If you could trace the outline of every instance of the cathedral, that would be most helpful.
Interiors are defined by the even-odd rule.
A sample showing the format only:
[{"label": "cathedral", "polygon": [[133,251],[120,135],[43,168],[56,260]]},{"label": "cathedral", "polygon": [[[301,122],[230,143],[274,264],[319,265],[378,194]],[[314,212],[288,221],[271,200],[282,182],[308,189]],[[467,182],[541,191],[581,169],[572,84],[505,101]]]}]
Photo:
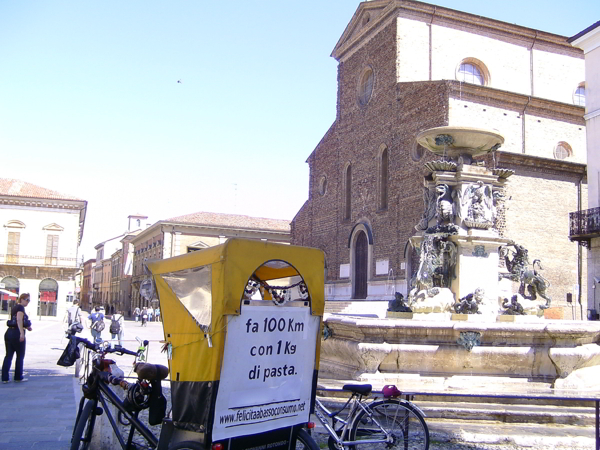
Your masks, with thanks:
[{"label": "cathedral", "polygon": [[423,216],[424,165],[438,157],[417,144],[416,135],[430,128],[443,126],[476,127],[503,135],[505,143],[486,160],[488,166],[513,170],[504,192],[505,205],[497,221],[497,232],[528,249],[530,260],[542,260],[544,277],[549,280],[553,306],[563,306],[565,319],[571,314],[566,302],[567,294],[585,301],[586,293],[579,286],[585,287],[585,249],[569,240],[569,213],[587,205],[584,55],[562,36],[420,2],[397,0],[362,1],[330,55],[338,61],[336,119],[307,159],[310,171],[308,199],[292,220],[292,244],[320,247],[326,254],[326,298],[330,300],[390,300],[396,291],[407,295],[419,259],[409,240]]}]

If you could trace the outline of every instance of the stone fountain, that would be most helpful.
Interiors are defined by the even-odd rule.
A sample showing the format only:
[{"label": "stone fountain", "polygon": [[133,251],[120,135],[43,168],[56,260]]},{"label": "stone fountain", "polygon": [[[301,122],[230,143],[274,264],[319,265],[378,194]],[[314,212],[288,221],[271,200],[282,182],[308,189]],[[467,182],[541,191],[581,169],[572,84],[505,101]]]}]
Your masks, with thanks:
[{"label": "stone fountain", "polygon": [[447,387],[481,384],[491,387],[506,384],[512,387],[600,388],[600,324],[594,322],[545,320],[542,313],[552,300],[546,293],[547,282],[541,274],[539,259],[530,264],[526,248],[501,235],[498,224],[503,221],[504,189],[513,170],[489,167],[473,159],[493,152],[503,144],[505,138],[494,132],[466,127],[440,127],[424,131],[417,136],[418,143],[441,158],[424,164],[428,174],[424,178],[424,213],[410,242],[420,258],[406,303],[397,297],[394,308],[400,318],[375,319],[335,316],[326,317],[326,338],[321,347],[320,377],[347,378],[376,383],[392,382],[405,387],[413,383],[440,384]]}]

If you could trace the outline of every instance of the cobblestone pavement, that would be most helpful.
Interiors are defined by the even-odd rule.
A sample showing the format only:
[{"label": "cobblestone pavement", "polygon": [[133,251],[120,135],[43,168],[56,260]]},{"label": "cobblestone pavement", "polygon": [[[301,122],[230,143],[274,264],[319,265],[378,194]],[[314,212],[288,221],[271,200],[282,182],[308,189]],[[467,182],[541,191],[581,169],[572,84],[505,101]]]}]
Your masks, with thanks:
[{"label": "cobblestone pavement", "polygon": [[[27,334],[27,351],[25,359],[25,374],[30,380],[26,383],[16,383],[0,384],[0,450],[24,450],[28,449],[51,450],[68,449],[77,406],[81,393],[80,385],[74,376],[74,368],[63,368],[55,364],[67,343],[63,333],[64,325],[58,321],[44,318],[33,322],[33,331]],[[569,434],[569,427],[553,427],[531,424],[511,424],[501,423],[490,425],[483,423],[473,424],[473,431],[459,428],[460,434],[451,433],[447,430],[457,429],[456,424],[447,425],[447,429],[438,433],[437,425],[431,421],[432,438],[430,449],[435,450],[515,450],[594,449],[593,427],[586,427],[587,434],[575,433]],[[160,352],[159,340],[163,339],[162,324],[153,322],[144,328],[132,321],[126,321],[124,346],[135,351],[137,347],[136,336],[150,340],[149,362],[167,365],[166,355]],[[120,367],[127,373],[133,358],[125,355],[117,358]],[[327,449],[327,435],[317,432],[313,433],[321,448]],[[166,398],[170,401],[169,382],[164,384]],[[5,316],[0,316],[0,330],[5,329]],[[89,330],[85,329],[81,336],[91,338]],[[0,345],[0,359],[4,358],[4,345]],[[155,432],[159,433],[159,427],[155,427]],[[103,337],[109,337],[106,330]]]}]

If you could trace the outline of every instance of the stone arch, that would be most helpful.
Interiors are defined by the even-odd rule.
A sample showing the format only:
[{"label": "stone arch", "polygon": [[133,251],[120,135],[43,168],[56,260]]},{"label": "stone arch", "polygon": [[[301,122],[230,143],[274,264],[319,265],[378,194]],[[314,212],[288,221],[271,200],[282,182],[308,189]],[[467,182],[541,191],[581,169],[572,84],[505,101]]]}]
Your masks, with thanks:
[{"label": "stone arch", "polygon": [[58,285],[58,282],[52,278],[45,278],[40,282],[39,287],[38,315],[43,316],[57,316]]},{"label": "stone arch", "polygon": [[3,290],[12,292],[16,295],[12,296],[7,294],[2,293],[0,296],[0,308],[1,312],[9,314],[11,309],[14,305],[19,295],[20,287],[20,283],[17,277],[11,276],[4,276],[1,281],[4,285]]}]

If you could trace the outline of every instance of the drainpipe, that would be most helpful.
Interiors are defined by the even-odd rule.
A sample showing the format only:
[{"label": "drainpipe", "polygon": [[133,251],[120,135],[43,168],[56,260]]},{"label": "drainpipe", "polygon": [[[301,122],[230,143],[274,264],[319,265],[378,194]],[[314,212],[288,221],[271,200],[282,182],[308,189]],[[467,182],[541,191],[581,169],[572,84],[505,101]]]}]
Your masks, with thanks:
[{"label": "drainpipe", "polygon": [[[581,320],[583,320],[583,316],[582,293],[582,263],[583,265],[582,256],[583,258],[582,246],[578,244],[577,246],[578,250],[578,299],[580,306]],[[582,181],[584,176],[582,175],[579,180],[577,186],[577,210],[580,211],[582,210]]]},{"label": "drainpipe", "polygon": [[530,52],[530,88],[531,96],[534,96],[534,86],[533,59],[533,48],[535,44],[537,37],[537,32],[536,30],[534,38],[531,45]]},{"label": "drainpipe", "polygon": [[527,102],[523,109],[522,114],[521,112],[522,126],[522,153],[525,154],[526,152],[526,139],[525,135],[526,131],[525,126],[525,114],[531,99],[531,96],[528,96]]},{"label": "drainpipe", "polygon": [[436,11],[437,6],[434,6],[434,8],[429,25],[429,55],[429,81],[433,80],[432,79],[432,28],[432,24]]}]

